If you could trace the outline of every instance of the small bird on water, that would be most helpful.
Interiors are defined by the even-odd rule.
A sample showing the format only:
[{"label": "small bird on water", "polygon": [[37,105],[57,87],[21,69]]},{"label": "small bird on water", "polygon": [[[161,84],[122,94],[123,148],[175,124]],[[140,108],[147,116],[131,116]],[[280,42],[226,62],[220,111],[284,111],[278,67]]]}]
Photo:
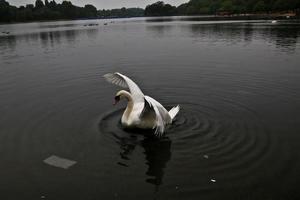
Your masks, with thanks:
[{"label": "small bird on water", "polygon": [[104,78],[109,82],[124,88],[129,88],[130,92],[123,90],[118,91],[115,96],[115,101],[114,105],[122,99],[128,100],[127,106],[122,116],[121,121],[122,125],[126,128],[153,129],[155,129],[154,134],[159,137],[163,136],[165,129],[166,125],[171,124],[178,113],[180,109],[179,105],[175,106],[169,112],[157,101],[151,97],[144,95],[138,85],[128,77],[120,73],[117,72],[113,73],[104,74]]}]

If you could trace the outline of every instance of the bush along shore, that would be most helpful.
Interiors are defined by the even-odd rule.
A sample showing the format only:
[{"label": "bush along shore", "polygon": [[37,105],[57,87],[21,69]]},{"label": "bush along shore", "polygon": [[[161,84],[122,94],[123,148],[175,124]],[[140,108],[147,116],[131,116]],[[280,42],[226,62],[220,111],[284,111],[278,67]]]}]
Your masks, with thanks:
[{"label": "bush along shore", "polygon": [[159,1],[153,4],[149,5],[145,8],[145,16],[161,16],[184,15],[205,15],[228,16],[279,16],[277,17],[284,16],[294,17],[299,16],[300,12],[300,0],[191,0],[187,3],[184,3],[177,7],[165,3],[161,1]]},{"label": "bush along shore", "polygon": [[[207,20],[220,20],[224,19],[228,20],[249,19],[280,19],[295,18],[299,19],[300,11],[300,0],[192,0],[177,7],[165,3],[161,1],[148,5],[145,9],[139,8],[125,8],[105,10],[106,9],[99,10],[94,6],[90,4],[81,7],[74,5],[69,1],[63,1],[62,3],[58,3],[54,0],[36,0],[34,4],[29,4],[17,7],[9,4],[6,0],[0,0],[0,23],[24,22],[39,21],[61,20],[84,19],[115,18],[133,17],[154,16],[182,16],[205,15],[210,15],[215,17],[207,17]],[[206,19],[205,16],[202,20]]]},{"label": "bush along shore", "polygon": [[48,1],[36,0],[34,4],[29,4],[22,6],[18,7],[11,5],[5,0],[0,0],[0,23],[19,22],[41,21],[75,19],[87,19],[108,18],[131,17],[137,17],[144,16],[144,9],[138,8],[124,8],[108,10],[98,10],[94,5],[88,4],[83,7],[81,7],[74,5],[69,1],[63,1],[62,3],[58,3],[54,0]]}]

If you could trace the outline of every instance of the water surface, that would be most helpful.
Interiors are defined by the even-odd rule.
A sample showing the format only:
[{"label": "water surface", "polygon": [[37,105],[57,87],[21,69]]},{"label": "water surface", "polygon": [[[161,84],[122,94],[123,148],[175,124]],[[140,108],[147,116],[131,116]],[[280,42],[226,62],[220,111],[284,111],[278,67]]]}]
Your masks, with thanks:
[{"label": "water surface", "polygon": [[[293,200],[299,198],[300,170],[300,61],[300,23],[296,21],[280,21],[276,24],[266,21],[198,21],[194,18],[147,18],[111,20],[71,21],[0,25],[0,34],[0,199],[7,199],[159,199],[216,199]],[[158,140],[140,134],[122,131],[119,123],[125,104],[112,107],[113,95],[120,89],[106,82],[102,77],[107,72],[121,71],[135,80],[145,93],[156,99],[168,108],[180,104],[181,110],[174,124],[168,128],[165,137]],[[78,162],[67,170],[47,165],[42,160],[55,155]],[[91,23],[98,23],[98,26],[84,26]]]}]

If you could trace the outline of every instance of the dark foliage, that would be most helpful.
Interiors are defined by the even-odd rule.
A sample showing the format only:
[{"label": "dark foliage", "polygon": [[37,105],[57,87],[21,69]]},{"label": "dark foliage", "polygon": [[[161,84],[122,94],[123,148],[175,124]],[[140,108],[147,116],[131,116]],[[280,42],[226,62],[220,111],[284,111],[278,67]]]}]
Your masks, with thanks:
[{"label": "dark foliage", "polygon": [[238,14],[245,13],[266,13],[271,12],[290,11],[299,12],[300,4],[300,0],[191,0],[187,3],[182,4],[176,8],[164,3],[160,1],[153,4],[147,6],[145,10],[145,16],[164,16],[177,14],[178,15],[190,15],[207,14],[230,13]]},{"label": "dark foliage", "polygon": [[17,21],[48,20],[67,19],[90,18],[97,18],[97,10],[94,6],[90,5],[86,5],[82,8],[74,5],[68,1],[64,1],[60,4],[56,3],[55,0],[48,1],[48,0],[43,1],[41,0],[36,0],[35,5],[29,4],[25,6],[21,6],[18,8],[14,6],[9,5],[9,3],[4,0],[0,0],[0,22],[13,22]]},{"label": "dark foliage", "polygon": [[177,7],[165,3],[161,1],[155,3],[147,6],[144,10],[140,8],[126,8],[107,10],[101,10],[97,11],[96,7],[88,4],[83,7],[74,6],[70,1],[64,1],[60,4],[55,2],[55,0],[36,0],[34,4],[28,4],[25,6],[16,7],[11,5],[5,0],[0,0],[0,22],[18,22],[48,20],[71,19],[111,18],[128,17],[153,16],[189,15],[227,13],[231,14],[254,13],[265,13],[272,12],[291,11],[296,12],[299,16],[300,4],[300,0],[192,0]]},{"label": "dark foliage", "polygon": [[144,9],[138,8],[124,8],[124,7],[120,9],[103,10],[99,10],[98,13],[99,17],[106,18],[112,18],[129,17],[139,17],[144,16]]},{"label": "dark foliage", "polygon": [[175,15],[176,13],[176,7],[169,4],[164,4],[164,2],[160,1],[159,1],[155,3],[147,6],[145,9],[145,16],[168,16]]}]

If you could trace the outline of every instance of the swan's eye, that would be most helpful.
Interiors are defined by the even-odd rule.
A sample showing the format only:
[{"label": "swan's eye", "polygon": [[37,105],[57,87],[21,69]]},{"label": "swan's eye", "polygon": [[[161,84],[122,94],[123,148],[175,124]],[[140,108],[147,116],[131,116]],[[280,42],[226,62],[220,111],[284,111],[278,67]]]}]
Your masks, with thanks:
[{"label": "swan's eye", "polygon": [[116,101],[112,104],[115,105],[120,101],[120,96],[118,95],[119,96],[115,96],[114,100]]},{"label": "swan's eye", "polygon": [[115,96],[115,101],[119,101],[120,100],[120,96],[118,95],[119,96]]}]

